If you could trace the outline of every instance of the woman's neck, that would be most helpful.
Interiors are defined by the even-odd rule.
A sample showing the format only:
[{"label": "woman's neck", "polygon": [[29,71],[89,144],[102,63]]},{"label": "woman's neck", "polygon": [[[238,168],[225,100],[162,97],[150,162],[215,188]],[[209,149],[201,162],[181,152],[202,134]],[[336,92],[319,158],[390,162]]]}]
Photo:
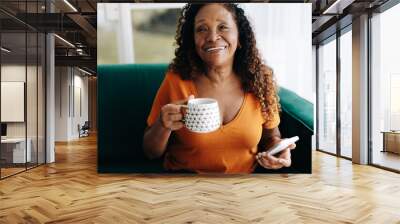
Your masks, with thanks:
[{"label": "woman's neck", "polygon": [[211,84],[217,86],[226,83],[227,81],[231,81],[236,78],[233,72],[233,71],[232,67],[223,67],[225,68],[219,67],[214,67],[212,68],[208,68],[207,72],[206,73],[206,77]]}]

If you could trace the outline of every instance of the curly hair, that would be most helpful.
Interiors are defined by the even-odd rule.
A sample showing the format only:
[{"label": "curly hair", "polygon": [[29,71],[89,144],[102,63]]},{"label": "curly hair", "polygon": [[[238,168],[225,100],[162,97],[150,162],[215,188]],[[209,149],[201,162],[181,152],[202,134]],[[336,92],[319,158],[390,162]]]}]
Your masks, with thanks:
[{"label": "curly hair", "polygon": [[[264,118],[268,121],[273,118],[273,114],[280,110],[279,98],[277,94],[277,87],[273,75],[272,69],[267,66],[263,63],[256,45],[255,36],[251,26],[242,9],[237,4],[227,3],[221,3],[233,16],[236,22],[239,32],[239,40],[240,46],[236,51],[234,57],[233,71],[238,75],[244,91],[253,93],[259,100]],[[178,25],[175,39],[177,47],[175,50],[175,57],[169,66],[170,70],[177,73],[185,80],[192,80],[196,75],[206,73],[206,68],[203,62],[197,53],[195,48],[194,37],[194,23],[195,17],[199,11],[205,4],[188,3],[182,10],[178,21]]]}]

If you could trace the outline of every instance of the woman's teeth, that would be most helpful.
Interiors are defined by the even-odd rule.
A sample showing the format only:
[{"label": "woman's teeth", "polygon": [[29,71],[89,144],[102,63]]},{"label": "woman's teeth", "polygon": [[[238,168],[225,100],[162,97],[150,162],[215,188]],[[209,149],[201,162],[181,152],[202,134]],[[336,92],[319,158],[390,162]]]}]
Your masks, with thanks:
[{"label": "woman's teeth", "polygon": [[223,50],[227,47],[216,47],[214,48],[209,48],[205,51],[209,52],[219,50]]}]

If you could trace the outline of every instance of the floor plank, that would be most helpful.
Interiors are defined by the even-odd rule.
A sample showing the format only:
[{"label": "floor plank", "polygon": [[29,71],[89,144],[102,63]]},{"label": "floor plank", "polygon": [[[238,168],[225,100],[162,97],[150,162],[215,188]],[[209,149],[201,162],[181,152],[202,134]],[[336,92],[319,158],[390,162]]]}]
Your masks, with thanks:
[{"label": "floor plank", "polygon": [[80,141],[56,144],[56,163],[42,166],[0,181],[0,223],[400,223],[400,175],[373,167],[353,164],[347,160],[337,158],[320,152],[313,152],[313,175],[264,175],[260,174],[248,175],[164,175],[116,174],[96,174],[96,136],[80,139]]}]

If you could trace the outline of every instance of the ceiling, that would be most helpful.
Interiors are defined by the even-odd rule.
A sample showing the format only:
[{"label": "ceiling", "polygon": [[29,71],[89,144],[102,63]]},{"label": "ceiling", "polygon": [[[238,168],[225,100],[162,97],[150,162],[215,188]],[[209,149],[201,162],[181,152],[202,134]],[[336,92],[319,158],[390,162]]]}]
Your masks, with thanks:
[{"label": "ceiling", "polygon": [[[25,59],[25,54],[28,59],[36,56],[37,44],[29,43],[25,50],[25,30],[36,33],[53,32],[59,36],[55,38],[55,53],[56,57],[55,62],[57,66],[69,65],[78,66],[95,74],[97,63],[96,64],[97,52],[97,35],[96,31],[97,23],[97,1],[93,0],[69,0],[70,6],[62,0],[48,0],[47,10],[46,7],[46,1],[28,0],[0,0],[0,19],[2,34],[2,45],[13,50],[2,59],[16,63],[20,60]],[[27,42],[32,41],[33,35],[27,34]],[[67,43],[61,39],[67,40],[70,44]],[[44,47],[39,44],[39,48]],[[52,13],[48,13],[51,9]]]},{"label": "ceiling", "polygon": [[363,13],[369,12],[373,12],[381,6],[390,1],[388,0],[321,0],[312,0],[313,7],[312,26],[312,32],[313,44],[317,44],[336,33],[336,31],[344,28],[352,23],[353,17],[357,17]]},{"label": "ceiling", "polygon": [[[156,1],[100,0],[68,0],[68,4],[63,0],[47,0],[48,5],[46,10],[45,0],[1,0],[0,5],[0,16],[1,28],[4,33],[10,32],[14,34],[8,34],[3,38],[10,38],[7,42],[12,40],[15,42],[13,48],[24,50],[24,48],[19,48],[18,45],[23,46],[25,39],[21,40],[22,34],[18,35],[18,32],[25,31],[25,27],[32,31],[49,32],[54,32],[75,46],[72,46],[59,38],[55,38],[56,52],[56,65],[72,65],[84,67],[91,71],[96,71],[97,45],[97,38],[96,34],[97,24],[97,3],[128,2],[166,2],[154,0]],[[367,10],[371,10],[387,2],[389,0],[306,0],[302,1],[296,0],[288,0],[284,1],[274,0],[266,1],[254,0],[253,2],[288,3],[312,3],[312,35],[314,44],[331,35],[336,31],[337,27],[345,26],[351,23],[351,18]],[[30,48],[34,44],[28,46],[28,52],[32,51]],[[51,7],[53,13],[48,13]],[[340,19],[341,23],[337,23]]]}]

